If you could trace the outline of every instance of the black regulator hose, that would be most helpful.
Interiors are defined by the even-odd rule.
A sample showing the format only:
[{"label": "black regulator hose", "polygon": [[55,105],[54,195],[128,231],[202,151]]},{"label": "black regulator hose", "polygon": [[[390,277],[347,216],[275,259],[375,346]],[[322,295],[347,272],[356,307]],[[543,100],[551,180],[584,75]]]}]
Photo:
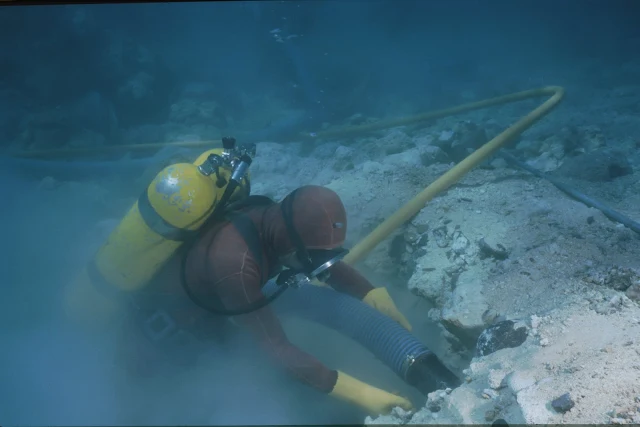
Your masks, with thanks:
[{"label": "black regulator hose", "polygon": [[563,183],[559,180],[534,168],[519,160],[514,156],[508,153],[502,152],[500,155],[509,163],[529,172],[534,175],[551,183],[565,193],[589,207],[592,207],[597,209],[610,219],[624,225],[635,232],[640,234],[640,223],[637,222],[610,208],[602,203],[583,194]]}]

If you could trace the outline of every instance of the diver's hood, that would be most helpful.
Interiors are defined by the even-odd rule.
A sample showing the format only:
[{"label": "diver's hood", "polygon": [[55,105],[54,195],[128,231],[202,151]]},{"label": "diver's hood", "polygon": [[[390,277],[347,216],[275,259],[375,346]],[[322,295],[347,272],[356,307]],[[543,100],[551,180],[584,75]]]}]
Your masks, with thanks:
[{"label": "diver's hood", "polygon": [[[316,186],[306,186],[293,191],[280,204],[281,213],[287,233],[288,240],[294,245],[296,258],[302,269],[288,269],[281,273],[279,279],[288,281],[295,277],[298,282],[309,282],[316,279],[322,281],[326,280],[329,275],[329,269],[343,258],[349,252],[342,245],[346,231],[346,214],[340,198],[331,190]],[[303,240],[297,229],[301,226],[295,227],[296,221],[301,219],[305,228],[312,237],[308,242]],[[297,198],[300,208],[294,211],[294,202]],[[333,246],[328,248],[318,248],[319,243]],[[336,241],[341,245],[336,247]],[[289,285],[296,287],[293,283]]]},{"label": "diver's hood", "polygon": [[298,188],[290,193],[280,202],[269,207],[262,222],[264,235],[270,252],[279,257],[283,257],[294,251],[301,252],[300,248],[306,248],[307,250],[340,248],[345,242],[347,221],[345,208],[339,196],[333,191],[325,187],[309,185]]}]

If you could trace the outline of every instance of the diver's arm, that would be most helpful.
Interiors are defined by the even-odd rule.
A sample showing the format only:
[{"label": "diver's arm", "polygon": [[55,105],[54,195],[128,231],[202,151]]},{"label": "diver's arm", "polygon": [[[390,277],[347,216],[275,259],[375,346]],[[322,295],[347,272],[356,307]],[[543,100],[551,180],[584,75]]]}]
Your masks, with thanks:
[{"label": "diver's arm", "polygon": [[335,290],[352,296],[361,300],[375,287],[369,282],[369,280],[361,274],[354,268],[343,262],[339,262],[330,268],[330,276],[326,283],[330,285]]},{"label": "diver's arm", "polygon": [[330,269],[330,276],[327,282],[331,287],[340,292],[349,294],[361,300],[375,309],[400,323],[406,329],[411,330],[412,326],[406,318],[398,309],[387,291],[384,287],[375,287],[362,275],[354,268],[348,265],[343,262],[339,262]]},{"label": "diver's arm", "polygon": [[[278,319],[268,305],[258,310],[238,317],[239,323],[248,328],[266,351],[273,359],[301,381],[331,396],[358,406],[373,416],[389,413],[394,407],[399,406],[406,410],[412,410],[413,406],[409,400],[370,385],[355,378],[341,371],[330,370],[313,356],[303,351],[290,343]],[[223,291],[222,299],[227,309],[237,309],[263,298],[259,280],[236,275],[225,278],[223,285],[217,288]]]},{"label": "diver's arm", "polygon": [[[413,410],[411,402],[405,398],[372,386],[341,371],[331,370],[314,357],[290,343],[275,313],[267,305],[260,309],[237,317],[240,324],[247,327],[269,355],[273,359],[301,381],[331,396],[358,406],[373,416],[389,413],[394,407],[399,406],[407,410]],[[218,282],[216,287],[223,303],[227,309],[237,309],[264,298],[261,289],[259,277],[253,274],[242,273],[229,276]],[[249,267],[248,271],[255,271]]]},{"label": "diver's arm", "polygon": [[[278,319],[269,306],[267,306],[248,314],[238,316],[239,323],[248,327],[254,336],[273,359],[301,381],[333,397],[358,406],[373,416],[389,413],[394,407],[399,406],[406,410],[412,410],[413,406],[409,400],[370,385],[355,378],[341,371],[330,370],[313,356],[303,351],[290,343],[285,334]],[[224,294],[224,304],[233,303],[233,307],[225,307],[231,309],[236,309],[263,298],[259,284],[259,280],[250,281],[239,279],[233,280],[233,277],[225,279],[229,285],[222,288],[227,290]]]},{"label": "diver's arm", "polygon": [[[314,357],[295,346],[288,339],[279,320],[268,305],[260,309],[247,314],[233,317],[239,324],[247,328],[272,359],[301,381],[325,393],[331,393],[336,383],[338,374],[336,370],[331,370]],[[228,277],[216,283],[215,287],[220,298],[226,309],[241,309],[254,302],[264,298],[261,288],[259,278],[251,274],[239,273]]]}]

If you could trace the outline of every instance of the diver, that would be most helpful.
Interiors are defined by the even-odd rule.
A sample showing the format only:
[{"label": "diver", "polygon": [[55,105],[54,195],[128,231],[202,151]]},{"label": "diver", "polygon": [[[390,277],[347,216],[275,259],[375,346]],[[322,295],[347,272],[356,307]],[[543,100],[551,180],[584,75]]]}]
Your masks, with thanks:
[{"label": "diver", "polygon": [[[179,313],[167,308],[151,316],[145,314],[147,320],[162,321],[172,326],[145,335],[153,341],[167,339],[172,340],[179,334],[174,331],[200,331],[224,326],[223,320],[229,315],[239,324],[249,329],[269,355],[301,381],[320,391],[358,406],[371,415],[385,414],[396,406],[412,411],[412,404],[408,399],[369,385],[341,371],[328,368],[314,357],[290,343],[279,321],[261,290],[271,278],[283,276],[289,286],[311,285],[308,278],[317,278],[337,291],[359,299],[398,322],[407,329],[411,329],[409,322],[398,310],[385,288],[376,288],[359,272],[341,260],[347,251],[342,248],[347,233],[347,221],[345,208],[339,196],[332,190],[319,186],[301,186],[289,194],[280,203],[263,196],[249,196],[246,200],[230,205],[225,220],[217,221],[201,231],[193,243],[184,249],[181,280],[171,280],[169,293],[182,292],[192,301],[188,313],[183,306]],[[209,316],[204,323],[201,308],[218,315],[220,323],[213,327]],[[217,331],[208,330],[205,335],[215,335]]]}]

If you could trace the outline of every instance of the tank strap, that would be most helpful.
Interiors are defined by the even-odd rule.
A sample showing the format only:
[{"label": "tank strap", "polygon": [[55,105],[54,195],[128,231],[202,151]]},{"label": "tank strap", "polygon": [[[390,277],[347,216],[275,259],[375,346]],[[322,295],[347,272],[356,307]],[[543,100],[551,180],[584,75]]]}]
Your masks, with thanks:
[{"label": "tank strap", "polygon": [[196,230],[192,230],[175,227],[162,218],[153,207],[150,202],[147,191],[143,191],[138,200],[138,208],[141,216],[148,227],[156,233],[168,240],[183,242],[196,237],[200,231]]},{"label": "tank strap", "polygon": [[236,202],[230,204],[226,207],[225,212],[226,214],[238,211],[248,207],[263,206],[267,206],[276,203],[276,202],[267,196],[261,195],[250,195]]}]

